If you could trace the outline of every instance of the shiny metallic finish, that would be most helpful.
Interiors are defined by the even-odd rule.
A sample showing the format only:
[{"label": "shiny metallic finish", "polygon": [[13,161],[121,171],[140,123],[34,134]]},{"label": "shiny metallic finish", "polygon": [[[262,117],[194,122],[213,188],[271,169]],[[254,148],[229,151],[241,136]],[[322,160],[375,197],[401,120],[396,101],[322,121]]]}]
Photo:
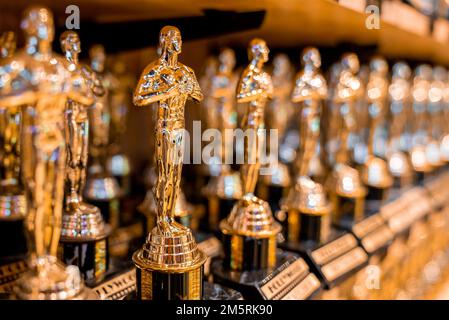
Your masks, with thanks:
[{"label": "shiny metallic finish", "polygon": [[30,269],[18,281],[14,292],[19,299],[73,299],[88,298],[77,268],[61,266],[56,257],[57,249],[61,231],[65,156],[64,121],[64,110],[69,99],[79,103],[89,104],[85,90],[78,86],[67,69],[65,60],[52,52],[51,45],[54,36],[53,15],[47,8],[34,6],[25,10],[21,26],[25,34],[26,45],[25,49],[0,62],[0,107],[7,108],[25,106],[23,115],[24,131],[21,148],[23,173],[27,198],[27,218],[26,227],[30,235],[31,253]]},{"label": "shiny metallic finish", "polygon": [[71,74],[73,80],[86,94],[85,101],[79,103],[70,99],[67,104],[66,109],[66,122],[67,126],[66,135],[66,144],[67,154],[65,191],[66,195],[64,212],[62,223],[61,235],[64,240],[69,240],[86,241],[100,239],[106,237],[109,231],[102,218],[100,210],[94,206],[83,202],[82,197],[82,193],[84,189],[87,165],[87,154],[89,139],[89,129],[88,108],[92,102],[94,96],[100,96],[104,94],[104,89],[94,73],[86,66],[79,64],[78,55],[81,51],[80,39],[76,33],[72,31],[66,31],[61,36],[61,46],[67,60],[66,68]]},{"label": "shiny metallic finish", "polygon": [[[157,272],[162,272],[168,276],[174,273],[184,273],[202,268],[207,258],[205,254],[199,250],[190,230],[175,221],[175,204],[179,193],[182,164],[184,117],[184,107],[188,98],[199,102],[204,98],[194,75],[194,71],[178,62],[178,56],[181,51],[182,42],[180,32],[176,27],[166,26],[160,31],[159,58],[145,68],[139,81],[133,97],[134,104],[138,106],[145,106],[154,102],[159,102],[158,117],[155,130],[156,136],[156,166],[158,170],[158,177],[155,188],[155,198],[157,206],[157,217],[156,226],[149,234],[143,248],[133,254],[133,259],[137,267],[141,269],[142,275],[138,280],[140,287],[149,286],[152,280],[144,275],[148,273],[152,276]],[[197,277],[190,278],[187,286],[197,288],[202,287],[202,270]],[[159,297],[169,292],[170,288],[164,287],[162,292],[155,292]],[[152,294],[146,296],[142,295],[142,299],[158,299],[158,296]],[[189,298],[181,294],[173,298],[180,299]],[[184,292],[185,285],[175,289]],[[198,299],[202,297],[197,295],[192,298]]]},{"label": "shiny metallic finish", "polygon": [[[257,256],[264,256],[264,260],[259,263],[263,266],[273,266],[276,260],[275,255],[276,248],[275,237],[281,230],[281,226],[274,220],[269,204],[253,195],[259,174],[260,162],[260,150],[256,147],[261,144],[263,137],[257,133],[252,145],[245,144],[245,162],[241,167],[241,176],[243,183],[243,196],[234,206],[229,216],[220,222],[220,229],[227,239],[225,247],[229,249],[226,253],[231,262],[230,269],[241,270],[246,265],[242,259],[245,259],[244,252],[249,245],[255,251]],[[264,127],[264,111],[267,100],[271,98],[273,93],[273,86],[271,80],[271,76],[263,71],[263,66],[268,60],[269,49],[264,41],[256,38],[251,41],[248,48],[250,62],[243,72],[237,88],[237,103],[249,103],[242,124],[242,130],[252,129],[256,132]],[[266,246],[257,246],[258,241],[264,239],[273,244]],[[254,155],[255,161],[248,164],[248,154]]]},{"label": "shiny metallic finish", "polygon": [[376,132],[384,120],[386,113],[386,105],[389,87],[388,78],[388,65],[385,59],[381,57],[373,57],[370,62],[370,73],[366,91],[368,106],[368,110],[370,117],[370,122],[368,142],[368,155],[362,171],[362,180],[368,187],[380,188],[384,189],[388,188],[393,184],[393,180],[389,172],[387,164],[382,158],[378,157],[374,154],[374,149]]},{"label": "shiny metallic finish", "polygon": [[352,213],[354,219],[358,219],[363,212],[363,199],[366,195],[367,191],[362,182],[359,172],[355,169],[349,166],[349,147],[348,138],[355,128],[355,124],[354,103],[360,93],[360,81],[356,74],[359,68],[359,64],[357,56],[352,53],[348,53],[342,56],[340,70],[334,96],[334,100],[338,107],[341,126],[338,134],[340,145],[336,157],[336,163],[330,176],[328,182],[329,190],[336,212],[336,220],[346,213],[339,211],[342,209],[341,202],[346,201],[354,202]]}]

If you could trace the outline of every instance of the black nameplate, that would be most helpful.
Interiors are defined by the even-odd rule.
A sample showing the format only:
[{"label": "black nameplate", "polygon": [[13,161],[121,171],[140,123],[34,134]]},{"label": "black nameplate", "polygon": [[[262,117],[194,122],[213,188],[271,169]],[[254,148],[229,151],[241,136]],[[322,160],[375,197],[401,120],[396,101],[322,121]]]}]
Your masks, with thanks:
[{"label": "black nameplate", "polygon": [[136,290],[136,271],[133,267],[133,269],[126,272],[118,275],[107,281],[93,288],[99,299],[104,300],[123,300],[127,295]]}]

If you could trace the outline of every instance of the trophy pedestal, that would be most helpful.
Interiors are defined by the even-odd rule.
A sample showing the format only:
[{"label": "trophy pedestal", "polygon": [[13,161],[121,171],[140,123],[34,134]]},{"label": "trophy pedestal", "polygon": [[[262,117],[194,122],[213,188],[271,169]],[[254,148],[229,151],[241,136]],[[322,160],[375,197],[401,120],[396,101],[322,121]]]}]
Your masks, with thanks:
[{"label": "trophy pedestal", "polygon": [[245,299],[252,300],[264,300],[293,299],[298,300],[311,299],[319,292],[321,285],[315,275],[309,272],[309,268],[303,259],[293,253],[278,250],[276,254],[276,266],[272,269],[266,269],[251,271],[240,271],[226,270],[224,267],[224,259],[215,259],[212,263],[212,270],[214,282],[238,291],[242,294]]},{"label": "trophy pedestal", "polygon": [[78,267],[86,285],[91,286],[99,283],[104,279],[109,268],[108,237],[103,238],[90,241],[69,241],[65,239],[60,239],[60,260],[69,265],[74,265]]}]

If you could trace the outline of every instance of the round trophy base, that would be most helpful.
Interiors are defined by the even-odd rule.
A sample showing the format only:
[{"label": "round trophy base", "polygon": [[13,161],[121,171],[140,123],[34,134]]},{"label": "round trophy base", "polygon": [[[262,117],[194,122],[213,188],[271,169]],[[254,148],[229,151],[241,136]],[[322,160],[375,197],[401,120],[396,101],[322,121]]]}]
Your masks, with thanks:
[{"label": "round trophy base", "polygon": [[198,266],[200,267],[184,272],[180,273],[164,272],[166,271],[136,268],[137,300],[201,300],[203,297],[203,265]]},{"label": "round trophy base", "polygon": [[33,267],[19,278],[14,289],[13,295],[15,299],[26,300],[94,300],[97,298],[94,292],[85,287],[79,273],[79,269],[74,266],[70,266],[66,267],[53,256],[46,256],[35,261]]}]

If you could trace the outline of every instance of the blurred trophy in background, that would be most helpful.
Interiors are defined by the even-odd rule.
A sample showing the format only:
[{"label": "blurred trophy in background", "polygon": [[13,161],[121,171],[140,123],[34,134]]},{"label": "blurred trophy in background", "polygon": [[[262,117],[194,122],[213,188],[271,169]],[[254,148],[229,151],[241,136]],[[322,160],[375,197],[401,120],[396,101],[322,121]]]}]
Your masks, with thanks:
[{"label": "blurred trophy in background", "polygon": [[[19,263],[25,259],[27,251],[27,245],[24,230],[24,220],[26,213],[26,201],[23,183],[21,176],[21,133],[22,117],[20,105],[10,105],[6,108],[0,108],[0,149],[2,150],[0,154],[0,243],[5,244],[0,247],[0,266]],[[15,54],[16,48],[16,38],[15,33],[11,31],[7,31],[2,34],[0,38],[0,53],[1,59],[6,59],[10,58]],[[2,285],[10,281],[5,277],[0,276],[0,293],[2,290]]]},{"label": "blurred trophy in background", "polygon": [[432,76],[432,68],[428,65],[423,64],[418,66],[415,70],[414,74],[412,92],[413,101],[411,114],[412,128],[412,136],[410,154],[412,164],[415,172],[416,182],[417,184],[422,185],[426,176],[431,172],[432,168],[427,155],[426,145],[428,141],[428,130],[427,126],[430,126],[427,108],[429,100],[429,92]]},{"label": "blurred trophy in background", "polygon": [[[212,113],[216,115],[215,123],[216,127],[207,127],[210,129],[218,129],[221,137],[220,145],[217,149],[219,153],[210,158],[208,166],[210,173],[216,172],[218,174],[212,174],[208,184],[203,191],[208,199],[208,225],[210,230],[218,230],[218,225],[221,220],[225,218],[232,208],[236,200],[240,199],[242,195],[242,187],[239,173],[232,170],[231,165],[234,159],[233,140],[233,131],[237,126],[237,113],[235,109],[235,89],[238,80],[233,73],[235,65],[235,55],[233,49],[225,48],[220,53],[218,58],[219,62],[219,67],[215,74],[210,78],[211,84],[209,94],[210,102],[214,109]],[[212,125],[209,120],[208,124]]]},{"label": "blurred trophy in background", "polygon": [[[266,115],[267,131],[277,130],[277,141],[267,140],[267,151],[270,156],[278,157],[286,134],[289,120],[290,98],[292,87],[292,67],[287,55],[283,54],[277,54],[273,60],[273,99],[268,103]],[[277,159],[273,159],[267,166],[270,170],[270,174],[263,175],[259,184],[258,193],[262,199],[267,200],[274,213],[280,209],[280,201],[285,194],[285,192],[290,185],[290,174],[288,166]],[[276,148],[277,152],[271,152],[270,149]],[[272,162],[276,166],[269,167]],[[270,144],[274,142],[276,146]]]},{"label": "blurred trophy in background", "polygon": [[390,110],[389,140],[387,150],[388,167],[390,172],[393,177],[393,185],[391,197],[397,197],[404,188],[411,185],[413,181],[413,171],[410,159],[407,154],[407,143],[406,134],[408,129],[407,122],[407,116],[410,112],[411,104],[411,90],[410,86],[411,68],[404,62],[399,62],[393,65],[392,72],[392,80],[389,88]]},{"label": "blurred trophy in background", "polygon": [[350,153],[349,138],[355,127],[354,101],[359,97],[360,83],[357,74],[359,67],[358,57],[353,53],[347,53],[342,56],[340,70],[334,94],[334,103],[337,104],[339,113],[337,119],[331,121],[338,122],[338,138],[339,146],[336,152],[335,163],[333,170],[328,179],[328,188],[331,200],[334,206],[334,224],[342,226],[350,226],[353,222],[363,218],[364,212],[364,199],[367,192],[362,182],[358,171],[350,166]]},{"label": "blurred trophy in background", "polygon": [[26,42],[25,49],[9,58],[2,60],[0,66],[0,74],[5,75],[0,86],[0,107],[5,108],[23,107],[23,132],[21,146],[23,174],[27,199],[27,216],[26,227],[30,237],[30,269],[20,277],[14,289],[15,297],[19,299],[81,299],[90,298],[90,291],[85,288],[77,267],[73,266],[65,267],[56,257],[61,230],[66,152],[64,133],[64,112],[68,99],[87,106],[92,103],[89,92],[79,85],[65,68],[66,61],[51,51],[54,34],[53,15],[47,8],[32,6],[25,11],[21,23]]},{"label": "blurred trophy in background", "polygon": [[103,279],[108,269],[109,262],[107,238],[109,234],[109,229],[105,224],[99,208],[85,202],[82,196],[86,178],[88,145],[89,141],[89,128],[88,109],[93,100],[93,96],[101,96],[105,93],[101,83],[97,78],[95,74],[86,66],[80,64],[78,58],[81,48],[80,40],[76,32],[67,31],[62,34],[60,39],[62,50],[67,60],[67,70],[72,74],[72,80],[81,89],[88,94],[88,104],[82,103],[69,99],[66,106],[66,132],[65,136],[67,157],[66,164],[65,199],[61,233],[62,259],[66,264],[73,264],[78,266],[84,279],[87,284],[95,284]]},{"label": "blurred trophy in background", "polygon": [[315,48],[306,48],[302,54],[301,60],[303,68],[296,76],[292,97],[292,102],[300,104],[300,148],[296,161],[296,174],[295,183],[282,205],[283,210],[286,214],[284,228],[284,232],[288,243],[299,243],[305,248],[321,244],[328,240],[330,224],[330,205],[322,185],[315,181],[311,175],[311,167],[312,161],[320,162],[318,154],[318,148],[320,132],[320,122],[322,102],[327,97],[327,87],[326,82],[320,71],[321,59],[319,51]]},{"label": "blurred trophy in background", "polygon": [[368,149],[367,157],[362,168],[362,181],[368,189],[365,206],[365,213],[369,215],[378,212],[382,203],[388,199],[388,191],[393,183],[393,180],[388,169],[387,162],[383,159],[375,154],[376,141],[385,117],[389,84],[387,79],[388,75],[388,65],[384,58],[379,57],[371,58],[370,65],[370,74],[366,89],[366,94],[368,102],[369,124],[369,132],[367,145]]},{"label": "blurred trophy in background", "polygon": [[134,104],[138,106],[145,106],[158,101],[158,116],[155,129],[156,139],[156,153],[158,176],[154,193],[157,209],[157,218],[156,225],[149,234],[143,247],[132,255],[136,266],[137,298],[144,300],[171,300],[175,299],[190,300],[203,299],[203,267],[207,257],[198,247],[190,229],[176,222],[174,217],[176,201],[179,192],[184,148],[184,109],[187,99],[201,101],[203,97],[193,71],[187,67],[178,62],[178,56],[181,51],[182,42],[179,30],[171,26],[166,26],[160,31],[159,58],[147,66],[141,76],[134,94]]},{"label": "blurred trophy in background", "polygon": [[227,218],[221,221],[220,228],[223,235],[223,243],[225,255],[223,259],[217,259],[212,262],[212,269],[214,281],[239,291],[246,299],[307,299],[314,295],[320,287],[319,282],[315,275],[311,274],[305,261],[294,254],[277,250],[277,237],[281,230],[280,224],[275,221],[268,203],[258,198],[254,194],[261,164],[261,153],[264,140],[264,111],[267,100],[273,96],[273,88],[270,75],[263,71],[263,66],[268,60],[269,49],[264,41],[256,38],[251,41],[248,50],[250,62],[241,76],[237,89],[237,102],[248,104],[242,123],[242,129],[251,132],[252,138],[245,141],[245,160],[241,167],[241,177],[243,185],[243,196],[234,206]]},{"label": "blurred trophy in background", "polygon": [[95,45],[90,49],[89,53],[91,61],[91,69],[95,72],[105,91],[104,95],[100,97],[94,95],[94,102],[89,111],[89,128],[90,132],[89,155],[90,156],[87,180],[84,194],[86,201],[98,207],[102,214],[104,219],[111,227],[114,231],[118,226],[120,221],[120,202],[121,192],[120,187],[117,181],[107,169],[107,162],[110,130],[111,114],[110,95],[112,91],[117,90],[113,85],[117,83],[110,73],[105,71],[105,52],[103,46],[99,45]]}]

